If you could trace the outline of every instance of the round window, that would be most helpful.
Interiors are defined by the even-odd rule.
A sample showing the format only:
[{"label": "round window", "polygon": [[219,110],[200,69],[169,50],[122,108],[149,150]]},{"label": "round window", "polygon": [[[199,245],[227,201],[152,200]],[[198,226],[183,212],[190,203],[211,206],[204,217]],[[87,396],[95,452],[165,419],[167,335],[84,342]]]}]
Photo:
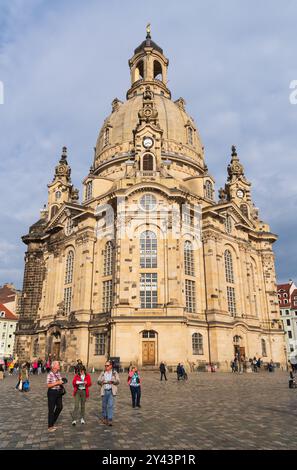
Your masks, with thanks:
[{"label": "round window", "polygon": [[157,203],[156,198],[154,195],[150,194],[146,194],[142,196],[140,200],[140,206],[143,210],[147,211],[151,211],[155,209]]}]

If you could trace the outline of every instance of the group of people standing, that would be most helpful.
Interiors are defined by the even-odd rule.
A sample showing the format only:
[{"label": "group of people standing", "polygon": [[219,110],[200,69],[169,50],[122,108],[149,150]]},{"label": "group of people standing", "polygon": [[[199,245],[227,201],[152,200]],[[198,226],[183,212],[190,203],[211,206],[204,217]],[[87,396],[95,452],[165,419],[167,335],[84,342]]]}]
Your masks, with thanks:
[{"label": "group of people standing", "polygon": [[[106,361],[104,369],[98,379],[97,383],[100,387],[100,392],[102,404],[102,409],[100,422],[109,426],[113,426],[114,404],[114,400],[117,393],[117,388],[120,382],[118,372],[114,369],[111,361]],[[58,361],[54,361],[47,376],[47,380],[48,390],[47,394],[48,398],[48,432],[54,432],[57,428],[56,422],[63,408],[62,397],[65,392],[64,385],[67,380],[61,376],[60,369],[60,365]],[[75,426],[80,418],[80,424],[85,424],[85,410],[86,400],[90,397],[89,389],[92,385],[91,377],[84,365],[79,360],[75,369],[75,374],[72,383],[73,387],[74,407],[72,415],[72,425]],[[127,381],[130,388],[133,408],[137,407],[140,408],[141,388],[141,380],[137,367],[132,366],[129,371]]]}]

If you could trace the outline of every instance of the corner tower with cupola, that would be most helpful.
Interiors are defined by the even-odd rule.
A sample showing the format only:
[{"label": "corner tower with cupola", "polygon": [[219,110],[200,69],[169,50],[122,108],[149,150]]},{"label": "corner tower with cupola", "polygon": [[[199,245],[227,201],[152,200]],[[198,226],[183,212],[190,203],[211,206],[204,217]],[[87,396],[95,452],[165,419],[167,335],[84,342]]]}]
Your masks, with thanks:
[{"label": "corner tower with cupola", "polygon": [[[112,101],[111,112],[104,122],[96,143],[92,164],[83,184],[82,202],[71,184],[65,148],[49,189],[48,205],[43,211],[40,219],[23,239],[28,246],[24,279],[24,305],[17,334],[17,354],[23,358],[52,355],[71,365],[79,356],[88,367],[101,367],[107,357],[119,357],[123,366],[133,362],[142,367],[156,367],[161,360],[173,367],[179,362],[203,368],[212,361],[222,370],[227,370],[231,359],[237,354],[243,362],[256,355],[281,363],[285,361],[283,336],[275,291],[275,277],[272,244],[277,238],[259,218],[258,212],[252,202],[249,183],[233,146],[226,187],[219,191],[219,202],[215,200],[214,180],[205,163],[204,149],[196,125],[187,112],[184,98],[172,100],[167,84],[168,61],[161,48],[153,40],[148,26],[146,38],[135,50],[130,60],[131,86],[124,101],[116,98]],[[34,306],[30,315],[29,304]]]}]

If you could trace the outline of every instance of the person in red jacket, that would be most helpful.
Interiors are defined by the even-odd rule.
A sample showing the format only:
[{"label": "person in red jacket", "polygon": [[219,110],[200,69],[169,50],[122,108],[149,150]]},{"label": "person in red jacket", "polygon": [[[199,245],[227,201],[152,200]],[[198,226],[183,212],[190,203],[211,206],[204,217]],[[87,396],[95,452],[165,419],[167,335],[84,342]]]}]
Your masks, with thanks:
[{"label": "person in red jacket", "polygon": [[134,409],[136,405],[139,408],[141,408],[140,402],[141,394],[141,380],[137,369],[134,365],[134,367],[132,367],[128,375],[128,384],[130,387],[132,402],[132,406]]},{"label": "person in red jacket", "polygon": [[80,416],[81,414],[81,424],[85,424],[85,404],[86,400],[89,396],[89,388],[92,384],[90,375],[86,371],[85,366],[81,365],[77,371],[75,375],[72,383],[74,388],[73,394],[75,403],[73,414],[73,418],[72,425],[76,425],[77,420],[79,415],[79,405],[81,411]]}]

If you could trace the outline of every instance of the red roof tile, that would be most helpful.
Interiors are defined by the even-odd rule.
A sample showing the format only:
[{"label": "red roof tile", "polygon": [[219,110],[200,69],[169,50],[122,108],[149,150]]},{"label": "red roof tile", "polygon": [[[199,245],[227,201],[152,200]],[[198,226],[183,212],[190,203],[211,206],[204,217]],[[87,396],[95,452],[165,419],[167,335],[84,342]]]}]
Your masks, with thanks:
[{"label": "red roof tile", "polygon": [[0,304],[0,312],[4,312],[5,314],[5,316],[3,317],[0,316],[0,318],[2,318],[6,320],[13,320],[18,321],[18,317],[12,312],[4,305],[1,302]]}]

